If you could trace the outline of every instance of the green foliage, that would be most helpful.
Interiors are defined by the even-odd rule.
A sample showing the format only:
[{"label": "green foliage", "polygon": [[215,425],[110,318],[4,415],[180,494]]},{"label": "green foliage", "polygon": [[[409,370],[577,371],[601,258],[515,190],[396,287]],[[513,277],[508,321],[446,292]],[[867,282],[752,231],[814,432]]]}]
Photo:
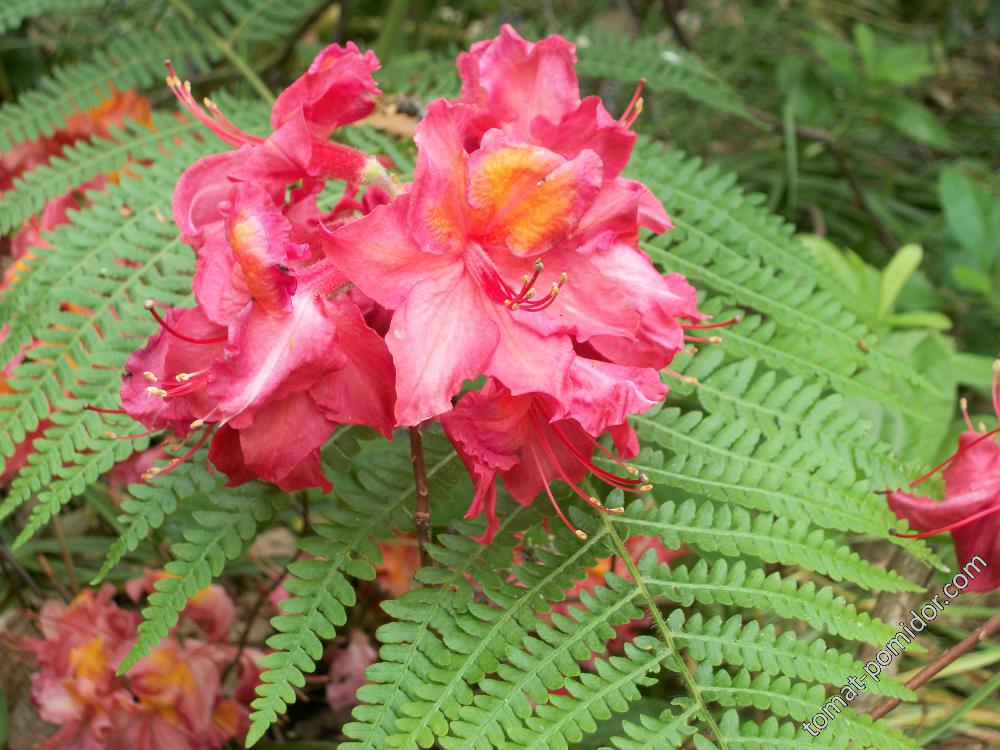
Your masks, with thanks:
[{"label": "green foliage", "polygon": [[102,6],[107,0],[7,0],[0,9],[0,34],[15,28],[27,19],[48,15],[78,13]]},{"label": "green foliage", "polygon": [[[263,658],[262,683],[258,686],[247,744],[254,744],[295,698],[294,688],[301,688],[305,683],[304,672],[312,672],[323,651],[322,640],[330,639],[347,618],[346,609],[354,605],[355,595],[349,578],[369,580],[376,574],[373,566],[381,561],[381,555],[374,542],[384,540],[410,525],[406,508],[413,492],[408,446],[400,439],[388,451],[383,444],[368,444],[352,460],[353,471],[337,474],[337,502],[325,513],[328,521],[315,527],[313,534],[300,540],[299,548],[311,557],[289,564],[290,579],[284,586],[291,596],[280,604],[283,612],[270,621],[276,632],[266,643],[274,651]],[[433,484],[435,501],[443,497],[442,491],[456,480],[457,457],[437,430],[425,437],[425,455],[429,463],[428,478]]]},{"label": "green foliage", "polygon": [[[656,487],[617,513],[596,518],[593,509],[560,495],[584,541],[556,525],[545,507],[526,508],[501,499],[501,529],[490,546],[474,541],[482,523],[457,520],[451,490],[463,476],[461,462],[437,428],[426,428],[425,450],[437,533],[413,590],[381,606],[391,620],[378,630],[380,660],[369,669],[342,750],[567,748],[600,736],[607,749],[846,747],[900,750],[916,746],[899,733],[846,710],[817,741],[796,726],[822,708],[829,694],[862,669],[852,654],[864,644],[882,646],[895,630],[866,612],[870,594],[920,590],[916,585],[865,560],[853,546],[860,538],[897,544],[930,563],[937,560],[923,543],[890,537],[889,526],[901,526],[874,491],[901,484],[925,456],[897,456],[863,417],[871,404],[904,416],[906,430],[937,430],[933,409],[951,410],[951,393],[915,370],[890,344],[889,322],[920,259],[908,248],[873,277],[866,267],[857,278],[875,287],[871,316],[787,223],[764,208],[764,197],[743,192],[730,174],[645,138],[638,145],[631,175],[646,182],[667,205],[677,229],[641,243],[661,269],[684,273],[702,292],[701,308],[719,320],[739,311],[742,321],[720,332],[723,341],[677,357],[669,404],[632,420],[644,448],[633,463]],[[115,463],[149,444],[147,436],[113,441],[105,433],[138,431],[127,417],[89,412],[82,405],[114,406],[126,357],[155,328],[140,304],[148,296],[175,305],[189,300],[192,259],[169,220],[171,190],[182,168],[217,145],[194,138],[198,127],[157,113],[152,131],[132,123],[106,139],[77,144],[51,163],[22,176],[0,210],[0,229],[14,227],[58,194],[96,174],[126,169],[121,184],[87,194],[94,202],[51,236],[0,300],[0,317],[14,324],[0,346],[0,362],[33,343],[10,380],[17,394],[0,396],[0,456],[41,428],[33,453],[0,506],[2,519],[33,499],[38,500],[16,543],[22,543]],[[355,584],[372,579],[381,558],[377,543],[411,528],[412,472],[407,441],[360,440],[340,432],[323,456],[336,488],[330,496],[308,495],[309,511],[268,646],[247,742],[259,742],[290,705],[357,602]],[[189,599],[244,553],[262,525],[272,523],[288,500],[259,483],[229,489],[194,459],[150,483],[130,486],[118,520],[122,528],[95,580],[101,580],[157,530],[170,538],[172,559],[143,613],[139,640],[121,666],[124,672],[169,633]],[[283,54],[282,42],[319,3],[225,0],[196,25],[173,2],[154,25],[113,41],[89,60],[56,70],[37,91],[0,110],[0,136],[7,145],[51,130],[67,113],[96,104],[110,85],[148,87],[169,55],[191,73],[223,61],[245,74],[247,46]],[[758,131],[763,124],[740,96],[695,56],[648,38],[633,40],[591,30],[578,37],[581,75],[632,84],[645,76],[652,91],[683,94]],[[924,77],[929,59],[876,38],[861,26],[850,49],[823,49],[841,65],[834,72],[877,88]],[[394,56],[385,88],[421,97],[455,89],[439,55]],[[945,214],[979,221],[955,233],[973,255],[987,242],[989,198],[950,174],[947,195],[965,193]],[[368,126],[339,132],[344,141],[390,156],[401,173],[412,163],[412,148]],[[625,540],[641,533],[698,557],[666,565],[651,551],[634,561]],[[884,697],[913,698],[900,682],[886,677],[871,690]],[[881,54],[891,54],[907,72],[881,65]],[[641,717],[632,712],[641,699],[657,707]],[[601,500],[618,510],[619,492]]]},{"label": "green foliage", "polygon": [[168,575],[155,583],[155,590],[148,598],[148,606],[142,610],[143,620],[139,627],[139,638],[117,669],[121,675],[154,648],[176,623],[188,600],[219,576],[227,562],[240,557],[254,537],[259,524],[268,521],[274,513],[276,500],[268,485],[256,482],[231,489],[219,488],[212,492],[205,507],[191,513],[192,524],[182,532],[183,541],[176,541],[171,548],[175,558],[164,567]]},{"label": "green foliage", "polygon": [[587,76],[611,79],[633,86],[644,78],[652,92],[685,96],[708,106],[753,121],[757,120],[745,104],[731,87],[705,67],[699,58],[679,48],[666,46],[653,38],[632,39],[624,35],[594,28],[586,30],[576,36],[579,74]]}]

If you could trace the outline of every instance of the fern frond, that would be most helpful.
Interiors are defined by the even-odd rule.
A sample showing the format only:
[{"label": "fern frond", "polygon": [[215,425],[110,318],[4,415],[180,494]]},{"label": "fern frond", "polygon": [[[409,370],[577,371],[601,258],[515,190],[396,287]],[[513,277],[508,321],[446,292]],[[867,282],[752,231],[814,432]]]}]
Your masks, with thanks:
[{"label": "fern frond", "polygon": [[15,144],[42,135],[51,135],[64,121],[68,115],[95,107],[110,94],[112,85],[119,90],[148,88],[156,82],[162,80],[164,59],[183,61],[184,69],[192,73],[206,70],[217,55],[212,43],[201,31],[174,20],[167,20],[158,29],[139,29],[117,38],[87,61],[59,68],[43,79],[37,87],[26,93],[15,103],[9,103],[0,108],[0,149],[6,150]]},{"label": "fern frond", "polygon": [[130,485],[127,490],[128,495],[121,501],[119,521],[122,531],[112,544],[100,569],[93,579],[90,585],[98,585],[116,565],[128,554],[138,548],[142,541],[153,531],[159,528],[177,509],[179,503],[183,501],[204,501],[220,484],[220,479],[203,464],[205,452],[200,452],[171,472],[157,477],[153,483],[139,483]]},{"label": "fern frond", "polygon": [[722,604],[766,612],[772,612],[785,619],[809,622],[814,628],[852,640],[881,646],[896,633],[888,624],[874,619],[866,612],[859,613],[855,606],[829,588],[819,588],[811,581],[801,584],[776,572],[768,574],[759,568],[750,568],[743,560],[731,564],[724,558],[711,563],[702,559],[691,567],[657,564],[655,555],[646,554],[639,564],[640,572],[650,591],[685,606],[690,606],[695,602],[702,604]]},{"label": "fern frond", "polygon": [[649,636],[640,636],[633,641],[625,644],[623,655],[596,660],[593,673],[586,672],[566,683],[567,695],[553,694],[548,703],[539,707],[536,713],[528,718],[524,727],[512,727],[509,731],[512,740],[505,747],[527,750],[566,750],[585,735],[594,732],[597,727],[595,720],[602,720],[628,709],[629,703],[640,698],[639,687],[656,683],[650,675],[659,672],[664,661],[671,657],[671,651],[661,642]]},{"label": "fern frond", "polygon": [[169,219],[171,190],[181,170],[208,147],[194,141],[175,147],[170,157],[138,170],[96,197],[92,206],[76,214],[74,223],[60,228],[52,237],[53,246],[30,261],[26,272],[2,300],[0,307],[15,311],[10,335],[0,345],[8,357],[7,346],[30,346],[9,380],[14,393],[0,395],[0,432],[10,437],[0,449],[6,455],[45,419],[53,418],[28,465],[23,469],[0,513],[5,516],[54,479],[67,480],[49,488],[47,507],[51,511],[70,498],[83,480],[108,470],[123,452],[107,434],[109,425],[125,434],[141,432],[141,427],[126,418],[89,412],[82,407],[88,401],[104,407],[115,404],[122,371],[118,368],[155,327],[141,304],[147,297],[178,305],[190,298],[191,259]]},{"label": "fern frond", "polygon": [[567,679],[581,674],[579,663],[605,651],[605,643],[615,637],[615,627],[642,618],[642,610],[634,603],[639,591],[634,586],[620,585],[614,589],[602,586],[590,593],[581,591],[579,605],[566,608],[565,614],[552,613],[550,622],[537,627],[537,635],[525,637],[522,647],[509,647],[505,662],[497,669],[497,678],[487,678],[479,683],[480,693],[473,698],[472,704],[460,708],[458,718],[450,724],[450,736],[441,738],[439,744],[447,750],[487,750],[502,746],[505,728],[531,715],[533,704],[546,703],[551,692],[563,688]]},{"label": "fern frond", "polygon": [[706,416],[694,411],[681,414],[677,409],[667,408],[634,418],[640,436],[648,445],[654,443],[675,454],[670,460],[651,448],[645,448],[632,463],[646,473],[654,484],[675,487],[723,502],[732,502],[797,522],[803,521],[827,529],[868,534],[895,542],[925,560],[934,559],[926,545],[891,536],[887,530],[901,524],[864,481],[849,484],[823,454],[808,454],[808,444],[776,434],[762,441],[759,430],[739,420],[716,414]]},{"label": "fern frond", "polygon": [[725,82],[710,71],[696,55],[648,37],[635,38],[599,28],[588,28],[576,35],[578,61],[577,70],[581,76],[612,79],[633,86],[644,78],[650,90],[660,93],[678,94],[718,110],[757,122],[738,94]]},{"label": "fern frond", "polygon": [[[643,248],[666,269],[683,273],[702,288],[711,288],[740,308],[751,307],[768,316],[776,324],[811,343],[799,355],[826,360],[835,353],[843,367],[853,366],[848,375],[861,368],[873,368],[905,380],[917,388],[940,394],[939,388],[880,346],[873,334],[824,287],[831,282],[810,264],[809,256],[791,237],[792,227],[759,207],[763,196],[749,196],[735,185],[735,177],[678,152],[666,152],[662,147],[644,140],[630,163],[633,176],[645,182],[665,202],[676,228],[643,244]],[[884,397],[893,395],[888,387],[879,393]],[[825,346],[815,346],[819,339]]]},{"label": "fern frond", "polygon": [[194,119],[179,120],[172,114],[155,112],[152,121],[152,128],[129,120],[124,127],[115,129],[108,138],[99,138],[92,141],[83,140],[66,148],[61,155],[17,178],[0,205],[0,234],[5,234],[29,217],[42,209],[46,202],[87,181],[97,175],[115,172],[125,167],[129,162],[155,158],[162,155],[161,150],[176,140],[200,132],[203,126]]},{"label": "fern frond", "polygon": [[657,716],[640,716],[638,724],[628,721],[623,721],[622,728],[625,736],[614,737],[611,741],[613,747],[605,746],[600,750],[679,750],[697,730],[690,722],[697,712],[697,707],[689,701],[679,699],[673,703],[676,708],[667,708]]},{"label": "fern frond", "polygon": [[[247,744],[252,746],[295,698],[294,688],[304,685],[304,673],[312,672],[323,651],[322,641],[333,637],[336,629],[346,621],[346,608],[354,604],[354,590],[348,578],[371,580],[382,557],[374,541],[385,540],[411,524],[406,511],[414,493],[407,441],[401,440],[390,446],[378,440],[365,447],[353,460],[354,476],[340,475],[334,488],[341,503],[328,511],[329,523],[316,526],[316,534],[301,540],[299,547],[314,558],[294,562],[289,567],[290,579],[284,586],[292,596],[281,603],[283,613],[270,620],[277,633],[266,641],[273,651],[260,662],[264,669],[254,702]],[[428,480],[435,489],[435,500],[457,475],[458,459],[439,430],[426,430],[424,446]]]},{"label": "fern frond", "polygon": [[752,357],[732,361],[727,359],[725,347],[709,346],[689,358],[681,357],[679,363],[686,375],[696,378],[697,383],[674,382],[671,390],[681,397],[695,392],[706,411],[723,414],[730,419],[746,419],[768,436],[783,431],[792,439],[809,442],[816,452],[835,458],[832,462],[840,468],[846,481],[856,481],[860,475],[868,477],[873,485],[886,487],[903,484],[916,471],[899,464],[886,444],[878,441],[870,427],[839,393],[827,393],[821,382],[810,381],[800,376],[784,376],[763,366],[760,361]]},{"label": "fern frond", "polygon": [[201,590],[209,586],[214,578],[220,575],[227,560],[233,560],[240,556],[256,534],[258,524],[270,519],[276,508],[269,486],[256,482],[235,488],[219,488],[211,494],[207,508],[192,513],[193,526],[183,532],[184,541],[172,545],[174,560],[166,564],[165,571],[170,575],[156,582],[154,591],[148,598],[148,606],[142,610],[143,621],[139,624],[137,641],[121,663],[117,673],[123,674],[141,658],[148,655],[176,623],[188,600]]},{"label": "fern frond", "polygon": [[[773,716],[760,723],[749,721],[740,723],[738,713],[734,710],[728,710],[719,724],[727,738],[728,745],[735,750],[739,748],[762,748],[766,750],[800,750],[804,738],[801,732],[801,725],[780,722]],[[832,750],[847,750],[849,744],[841,737],[835,736],[831,733],[823,732],[816,737],[808,736],[808,747],[830,748]]]},{"label": "fern frond", "polygon": [[61,17],[99,7],[105,4],[107,0],[6,0],[0,8],[0,34],[17,27],[26,19],[49,15],[57,15]]},{"label": "fern frond", "polygon": [[628,529],[626,535],[645,534],[659,536],[666,546],[674,550],[687,543],[703,550],[733,557],[755,557],[765,562],[799,566],[822,574],[835,581],[848,580],[867,589],[891,591],[924,591],[922,587],[907,580],[894,571],[885,570],[864,560],[855,552],[804,521],[793,523],[766,513],[751,514],[743,508],[690,499],[678,505],[670,500],[647,511],[642,500],[636,500],[627,507],[625,515],[615,519]]},{"label": "fern frond", "polygon": [[[863,665],[852,658],[850,654],[828,647],[822,639],[807,641],[800,638],[792,631],[778,632],[773,625],[762,626],[755,618],[745,622],[737,614],[725,620],[718,616],[706,619],[699,611],[686,618],[683,610],[675,609],[667,619],[675,640],[695,662],[715,667],[724,664],[742,667],[753,673],[761,672],[775,677],[783,675],[796,680],[841,687],[852,677],[863,673]],[[894,678],[887,677],[869,688],[870,692],[903,700],[912,700],[915,694]]]},{"label": "fern frond", "polygon": [[[723,706],[736,708],[749,706],[768,711],[778,717],[789,717],[799,721],[811,720],[826,704],[827,696],[820,686],[807,687],[802,684],[792,684],[786,676],[773,680],[763,673],[753,677],[744,669],[733,675],[725,670],[714,670],[706,665],[697,670],[696,676],[700,687],[707,697]],[[914,741],[883,723],[873,722],[870,717],[857,714],[848,706],[837,715],[824,732],[848,740],[852,747],[867,748],[874,750],[914,750],[919,747]],[[812,737],[802,728],[799,734],[802,744],[808,745]]]}]

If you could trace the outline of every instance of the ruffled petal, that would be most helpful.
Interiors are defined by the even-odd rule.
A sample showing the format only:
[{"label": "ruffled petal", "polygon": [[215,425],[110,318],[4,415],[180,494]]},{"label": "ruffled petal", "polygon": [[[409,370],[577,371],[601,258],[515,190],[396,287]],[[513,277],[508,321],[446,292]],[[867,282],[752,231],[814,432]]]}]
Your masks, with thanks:
[{"label": "ruffled petal", "polygon": [[345,47],[335,44],[328,46],[317,55],[306,72],[286,88],[278,97],[273,106],[271,116],[272,127],[276,130],[300,108],[311,132],[318,138],[325,139],[337,128],[368,116],[375,108],[374,99],[381,93],[371,74],[380,66],[373,51],[362,54],[353,42],[348,42]]},{"label": "ruffled petal", "polygon": [[404,303],[395,311],[386,340],[395,363],[397,392],[396,418],[399,425],[415,425],[451,409],[451,397],[457,393],[466,379],[472,379],[480,375],[496,349],[499,337],[496,324],[484,305],[481,291],[469,275],[460,272],[452,283],[441,284],[439,280],[427,280],[416,285]]}]

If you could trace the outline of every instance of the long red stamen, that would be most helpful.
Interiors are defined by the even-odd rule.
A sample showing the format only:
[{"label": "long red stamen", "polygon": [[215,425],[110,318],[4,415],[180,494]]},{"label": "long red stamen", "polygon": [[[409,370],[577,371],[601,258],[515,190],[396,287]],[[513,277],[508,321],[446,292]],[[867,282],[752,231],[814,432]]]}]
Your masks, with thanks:
[{"label": "long red stamen", "polygon": [[962,398],[959,403],[962,414],[969,431],[975,431],[975,428],[971,420],[968,410],[968,402],[966,398]]},{"label": "long red stamen", "polygon": [[194,338],[181,333],[169,325],[159,313],[155,310],[155,305],[152,300],[147,300],[144,304],[145,309],[149,311],[163,329],[178,338],[189,343],[200,344],[209,344],[225,342],[228,337],[226,335],[204,339]]},{"label": "long red stamen", "polygon": [[683,335],[684,341],[689,342],[703,343],[716,344],[722,341],[721,337],[718,336],[704,337]]},{"label": "long red stamen", "polygon": [[[646,490],[636,489],[634,485],[647,485],[647,479],[637,476],[631,478],[621,477],[598,466],[586,456],[581,453],[562,431],[556,423],[548,423],[553,431],[566,448],[590,471],[607,483],[631,492],[641,492]],[[619,459],[605,449],[588,435],[591,442],[601,448],[605,454],[632,472],[638,473],[633,467],[628,467]]]},{"label": "long red stamen", "polygon": [[639,112],[633,113],[633,109],[638,107],[641,112],[640,97],[646,83],[646,78],[640,78],[634,94],[620,117],[618,122],[626,122],[626,126],[630,126]]},{"label": "long red stamen", "polygon": [[597,498],[590,496],[583,492],[581,488],[569,478],[548,442],[543,431],[536,422],[536,433],[545,453],[551,464],[555,469],[561,479],[582,499],[594,508],[607,512],[621,512],[617,509],[611,509],[603,507]]},{"label": "long red stamen", "polygon": [[902,534],[893,529],[889,530],[890,535],[900,538],[913,539],[919,539],[937,535],[943,533],[953,531],[968,525],[982,518],[993,514],[1000,511],[1000,503],[970,516],[955,523],[932,531],[928,531],[912,534]]},{"label": "long red stamen", "polygon": [[668,375],[677,379],[687,384],[692,385],[697,383],[697,377],[683,375],[669,368],[663,368],[662,371]]},{"label": "long red stamen", "polygon": [[96,407],[88,403],[83,405],[83,408],[86,410],[98,413],[111,414],[126,414],[127,412],[123,409],[120,408],[116,409],[111,409]]},{"label": "long red stamen", "polygon": [[205,125],[222,140],[231,146],[238,147],[248,143],[262,143],[264,139],[243,132],[224,116],[214,103],[208,102],[210,111],[222,118],[208,116],[190,93],[190,82],[179,79],[172,65],[171,61],[167,60],[165,64],[170,75],[165,79],[168,86],[188,112]]},{"label": "long red stamen", "polygon": [[928,472],[919,478],[910,483],[911,488],[915,487],[935,474],[945,468],[953,461],[964,452],[974,447],[983,441],[1000,432],[1000,427],[980,436],[969,444],[960,448],[948,458]]},{"label": "long red stamen", "polygon": [[173,459],[164,467],[154,467],[142,475],[143,480],[147,480],[155,476],[161,476],[170,472],[189,458],[200,448],[215,429],[215,424],[206,426],[206,427],[197,441],[183,455]]},{"label": "long red stamen", "polygon": [[587,537],[586,533],[580,529],[575,528],[568,520],[559,506],[550,488],[535,447],[531,442],[529,449],[546,493],[553,507],[564,524],[581,540],[585,540]]},{"label": "long red stamen", "polygon": [[108,438],[119,440],[131,440],[149,436],[162,431],[163,428],[150,428],[150,429],[138,434],[126,435],[119,435],[113,432],[106,433]]},{"label": "long red stamen", "polygon": [[730,326],[739,323],[743,319],[738,315],[727,320],[714,323],[696,323],[688,324],[682,323],[681,327],[686,330],[697,329],[711,329]]}]

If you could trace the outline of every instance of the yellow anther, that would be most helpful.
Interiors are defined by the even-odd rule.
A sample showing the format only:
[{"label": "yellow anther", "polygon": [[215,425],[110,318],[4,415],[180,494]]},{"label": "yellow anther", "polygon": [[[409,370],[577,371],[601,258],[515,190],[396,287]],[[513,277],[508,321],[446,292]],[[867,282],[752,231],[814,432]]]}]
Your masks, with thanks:
[{"label": "yellow anther", "polygon": [[593,504],[598,506],[602,506],[601,502],[598,498],[594,496],[590,496],[589,501]]},{"label": "yellow anther", "polygon": [[643,485],[639,488],[641,492],[649,492],[653,489],[653,485],[648,483]]},{"label": "yellow anther", "polygon": [[181,372],[175,376],[175,380],[179,382],[185,382],[190,379],[191,375],[185,372]]},{"label": "yellow anther", "polygon": [[150,298],[151,299],[146,299],[143,303],[144,308],[148,310],[152,309],[155,305],[155,301],[154,300]]},{"label": "yellow anther", "polygon": [[582,540],[586,540],[589,536],[583,530],[579,529],[575,529],[574,532],[577,537]]},{"label": "yellow anther", "polygon": [[151,371],[143,371],[143,375],[145,379],[152,382],[156,382],[158,379],[156,375]]},{"label": "yellow anther", "polygon": [[531,287],[524,295],[526,299],[530,299],[535,296],[536,292],[535,287]]},{"label": "yellow anther", "polygon": [[531,280],[531,276],[527,274],[526,274],[522,276],[522,285],[527,285]]},{"label": "yellow anther", "polygon": [[561,285],[566,283],[568,279],[568,272],[564,272],[560,274],[560,279],[558,283]]},{"label": "yellow anther", "polygon": [[616,507],[614,508],[608,508],[607,510],[612,513],[617,514],[621,514],[625,512],[625,509],[622,507]]},{"label": "yellow anther", "polygon": [[149,395],[157,396],[162,398],[167,396],[167,391],[164,390],[155,386],[149,386],[146,390]]},{"label": "yellow anther", "polygon": [[534,270],[539,272],[543,270],[544,269],[544,265],[540,259],[536,259],[534,263]]},{"label": "yellow anther", "polygon": [[203,419],[200,418],[195,420],[190,423],[190,429],[194,430],[202,427],[205,423]]},{"label": "yellow anther", "polygon": [[639,470],[636,467],[632,466],[627,466],[626,469],[627,473],[632,476],[636,476],[639,474]]},{"label": "yellow anther", "polygon": [[505,299],[504,302],[504,306],[510,309],[512,305],[512,301],[509,299]]},{"label": "yellow anther", "polygon": [[112,431],[107,431],[104,436],[110,439],[114,439],[118,437],[117,433],[116,433]]}]

